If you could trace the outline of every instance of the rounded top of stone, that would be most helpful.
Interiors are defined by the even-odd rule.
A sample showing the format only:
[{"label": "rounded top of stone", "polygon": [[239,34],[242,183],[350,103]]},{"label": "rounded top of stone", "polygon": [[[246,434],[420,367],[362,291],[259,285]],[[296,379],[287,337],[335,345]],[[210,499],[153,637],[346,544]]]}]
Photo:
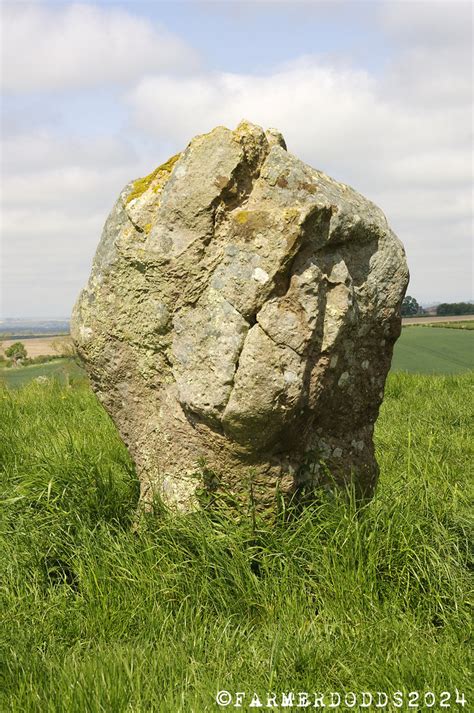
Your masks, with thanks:
[{"label": "rounded top of stone", "polygon": [[265,131],[265,135],[270,146],[277,145],[284,149],[286,152],[287,146],[285,140],[282,134],[278,129],[274,128],[269,128]]},{"label": "rounded top of stone", "polygon": [[281,132],[277,129],[271,127],[264,131],[262,127],[249,121],[246,119],[242,119],[239,123],[235,130],[235,133],[240,134],[262,135],[264,134],[267,141],[270,146],[278,145],[285,150],[287,150],[286,142]]}]

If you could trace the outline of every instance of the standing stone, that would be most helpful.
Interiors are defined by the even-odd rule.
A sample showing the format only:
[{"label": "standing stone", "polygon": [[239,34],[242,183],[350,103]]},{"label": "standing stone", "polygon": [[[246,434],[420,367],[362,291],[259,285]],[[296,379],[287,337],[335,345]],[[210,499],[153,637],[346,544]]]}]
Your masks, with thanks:
[{"label": "standing stone", "polygon": [[222,126],[192,140],[186,149],[146,177],[128,184],[120,195],[104,227],[89,281],[73,310],[72,335],[98,397],[112,417],[135,462],[141,483],[141,502],[147,506],[156,494],[171,508],[185,511],[197,507],[198,493],[212,481],[212,487],[245,501],[251,491],[253,501],[261,510],[273,504],[277,491],[285,497],[320,486],[331,487],[353,481],[360,496],[371,496],[379,472],[374,455],[373,432],[396,339],[400,333],[400,306],[409,279],[403,247],[388,225],[381,210],[351,188],[306,165],[288,152],[282,134],[243,122],[233,132]]}]

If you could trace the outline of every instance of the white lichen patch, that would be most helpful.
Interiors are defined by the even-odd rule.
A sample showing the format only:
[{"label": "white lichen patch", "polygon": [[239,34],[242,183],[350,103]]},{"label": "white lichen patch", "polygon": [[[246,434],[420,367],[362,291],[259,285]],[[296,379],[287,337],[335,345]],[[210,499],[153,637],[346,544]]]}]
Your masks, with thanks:
[{"label": "white lichen patch", "polygon": [[185,474],[188,476],[169,475],[165,475],[161,484],[161,494],[170,509],[175,512],[191,512],[199,509],[199,503],[196,495],[196,491],[199,485],[199,481],[196,477],[194,472]]},{"label": "white lichen patch", "polygon": [[175,177],[179,179],[183,178],[186,174],[187,170],[183,162],[176,167],[175,172]]},{"label": "white lichen patch", "polygon": [[252,274],[253,279],[260,283],[261,284],[265,284],[269,281],[269,276],[267,272],[261,268],[257,267],[258,268],[255,268]]},{"label": "white lichen patch", "polygon": [[362,367],[362,369],[367,370],[369,366],[369,362],[368,360],[364,360],[361,365]]},{"label": "white lichen patch", "polygon": [[79,329],[81,341],[84,342],[88,341],[92,336],[93,335],[93,331],[90,327],[86,327],[82,324],[81,324]]},{"label": "white lichen patch", "polygon": [[332,455],[336,458],[340,458],[341,457],[343,452],[341,448],[340,447],[336,447],[333,451]]}]

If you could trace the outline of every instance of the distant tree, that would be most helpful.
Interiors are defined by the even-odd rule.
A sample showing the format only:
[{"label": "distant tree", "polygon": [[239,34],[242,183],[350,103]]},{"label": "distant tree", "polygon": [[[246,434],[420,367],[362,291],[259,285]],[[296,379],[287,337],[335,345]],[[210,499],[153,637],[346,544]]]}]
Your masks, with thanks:
[{"label": "distant tree", "polygon": [[8,347],[5,351],[5,355],[12,360],[16,364],[27,357],[27,352],[25,347],[22,342],[15,342]]},{"label": "distant tree", "polygon": [[459,302],[461,303],[443,303],[437,306],[437,315],[442,316],[459,315],[463,315],[474,314],[474,303]]},{"label": "distant tree", "polygon": [[408,295],[403,299],[401,310],[401,316],[413,316],[419,314],[421,310],[420,306],[416,300],[416,299]]}]

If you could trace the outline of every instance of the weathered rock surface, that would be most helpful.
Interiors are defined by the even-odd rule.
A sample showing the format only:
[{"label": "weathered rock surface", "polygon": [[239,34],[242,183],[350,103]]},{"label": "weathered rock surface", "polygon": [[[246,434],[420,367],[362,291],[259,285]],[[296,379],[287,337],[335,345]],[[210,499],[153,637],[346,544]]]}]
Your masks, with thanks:
[{"label": "weathered rock surface", "polygon": [[193,139],[184,151],[146,177],[126,185],[106,222],[87,287],[82,291],[73,313],[72,334],[100,400],[113,418],[136,463],[141,482],[141,502],[148,503],[156,492],[169,506],[183,510],[196,506],[196,493],[213,473],[213,485],[244,499],[250,491],[259,508],[272,504],[276,491],[286,495],[318,485],[329,486],[353,479],[360,495],[371,495],[377,475],[372,436],[395,341],[400,333],[399,307],[409,278],[402,245],[390,229],[381,210],[350,187],[337,182],[288,153],[281,133],[242,122],[234,132],[222,127]]}]

